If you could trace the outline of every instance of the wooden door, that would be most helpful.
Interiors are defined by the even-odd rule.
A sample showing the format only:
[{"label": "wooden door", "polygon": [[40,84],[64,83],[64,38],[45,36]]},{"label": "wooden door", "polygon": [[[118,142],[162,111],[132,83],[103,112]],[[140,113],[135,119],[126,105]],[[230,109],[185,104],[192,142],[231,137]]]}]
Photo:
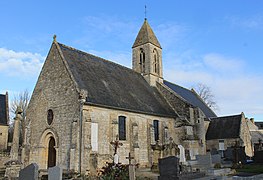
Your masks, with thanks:
[{"label": "wooden door", "polygon": [[55,144],[55,140],[52,136],[49,141],[48,148],[48,168],[51,167],[55,166],[56,164],[56,153]]}]

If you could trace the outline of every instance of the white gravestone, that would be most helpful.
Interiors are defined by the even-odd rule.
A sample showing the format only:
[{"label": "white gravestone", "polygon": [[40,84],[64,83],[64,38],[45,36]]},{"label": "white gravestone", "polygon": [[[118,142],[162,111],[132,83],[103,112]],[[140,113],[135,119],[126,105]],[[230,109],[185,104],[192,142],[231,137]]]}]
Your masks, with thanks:
[{"label": "white gravestone", "polygon": [[182,145],[178,145],[179,150],[180,148],[180,153],[179,162],[185,163],[186,162],[185,153],[185,149]]},{"label": "white gravestone", "polygon": [[98,123],[91,123],[91,141],[92,151],[98,151]]},{"label": "white gravestone", "polygon": [[114,157],[114,164],[118,164],[119,160],[119,158],[118,154],[115,154]]}]

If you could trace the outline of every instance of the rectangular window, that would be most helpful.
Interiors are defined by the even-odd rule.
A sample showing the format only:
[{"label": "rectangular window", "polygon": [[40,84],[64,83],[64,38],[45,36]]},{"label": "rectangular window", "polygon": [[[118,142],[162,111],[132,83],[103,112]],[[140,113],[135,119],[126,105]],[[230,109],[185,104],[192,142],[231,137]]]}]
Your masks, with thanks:
[{"label": "rectangular window", "polygon": [[98,151],[98,123],[91,123],[91,141],[92,151]]},{"label": "rectangular window", "polygon": [[159,121],[158,120],[154,120],[153,123],[154,131],[154,135],[155,141],[159,140]]},{"label": "rectangular window", "polygon": [[126,117],[124,116],[119,116],[118,124],[119,126],[119,140],[126,140]]},{"label": "rectangular window", "polygon": [[224,145],[224,140],[219,140],[219,150],[225,150]]}]

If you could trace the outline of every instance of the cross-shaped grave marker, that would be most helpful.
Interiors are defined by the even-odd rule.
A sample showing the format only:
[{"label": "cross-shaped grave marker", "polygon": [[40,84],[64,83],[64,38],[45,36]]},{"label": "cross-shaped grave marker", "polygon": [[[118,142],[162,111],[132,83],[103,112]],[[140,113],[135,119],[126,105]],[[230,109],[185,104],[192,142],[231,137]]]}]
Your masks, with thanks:
[{"label": "cross-shaped grave marker", "polygon": [[129,160],[129,165],[133,165],[131,163],[132,158],[133,159],[135,158],[131,156],[130,152],[129,151],[129,156],[125,158]]},{"label": "cross-shaped grave marker", "polygon": [[120,146],[124,145],[119,141],[119,137],[120,136],[116,135],[116,140],[115,141],[111,141],[110,144],[113,145],[114,149],[114,155],[117,154],[117,150]]},{"label": "cross-shaped grave marker", "polygon": [[135,180],[135,167],[131,162],[132,159],[134,159],[134,157],[132,157],[130,152],[129,151],[129,156],[125,158],[129,160],[129,180]]},{"label": "cross-shaped grave marker", "polygon": [[119,162],[119,157],[117,153],[117,149],[121,146],[123,145],[123,144],[119,142],[119,138],[117,134],[116,136],[116,140],[115,141],[111,141],[110,144],[113,145],[114,149],[114,157],[113,162],[116,164],[120,163]]}]

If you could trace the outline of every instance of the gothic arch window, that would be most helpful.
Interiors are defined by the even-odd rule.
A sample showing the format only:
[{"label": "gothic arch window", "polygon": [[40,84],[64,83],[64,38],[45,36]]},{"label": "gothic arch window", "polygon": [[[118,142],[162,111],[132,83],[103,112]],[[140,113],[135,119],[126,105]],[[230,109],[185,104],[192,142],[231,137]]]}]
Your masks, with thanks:
[{"label": "gothic arch window", "polygon": [[126,140],[126,117],[124,116],[119,116],[118,119],[118,126],[119,136],[119,140]]},{"label": "gothic arch window", "polygon": [[153,66],[154,72],[154,73],[159,74],[159,58],[158,53],[156,49],[154,49],[153,52],[154,61],[153,64],[154,68]]},{"label": "gothic arch window", "polygon": [[143,49],[141,47],[140,52],[140,63],[139,61],[141,73],[145,73],[145,53]]},{"label": "gothic arch window", "polygon": [[153,123],[154,133],[154,137],[155,141],[159,140],[159,120],[154,120]]}]

